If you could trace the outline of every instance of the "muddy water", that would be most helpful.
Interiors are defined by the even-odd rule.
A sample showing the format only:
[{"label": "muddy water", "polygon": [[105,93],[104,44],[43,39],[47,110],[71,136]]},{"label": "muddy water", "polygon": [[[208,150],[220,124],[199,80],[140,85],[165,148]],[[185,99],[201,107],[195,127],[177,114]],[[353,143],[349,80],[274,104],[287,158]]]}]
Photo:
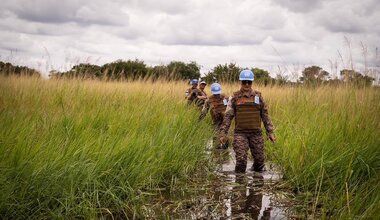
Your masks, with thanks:
[{"label": "muddy water", "polygon": [[287,208],[288,206],[286,193],[278,190],[275,187],[281,183],[282,174],[271,164],[266,164],[267,170],[263,173],[248,171],[252,165],[252,161],[248,161],[247,172],[244,174],[236,174],[234,171],[235,165],[234,154],[232,150],[210,150],[210,155],[215,161],[216,167],[211,175],[202,176],[184,184],[177,184],[183,187],[176,188],[169,192],[158,189],[148,204],[145,205],[145,218],[195,219],[287,219]]},{"label": "muddy water", "polygon": [[266,163],[267,171],[260,173],[254,172],[249,169],[252,165],[252,160],[249,161],[247,165],[247,172],[244,174],[237,174],[234,172],[235,166],[234,153],[229,151],[222,152],[221,151],[215,153],[221,160],[218,161],[219,166],[215,172],[225,184],[223,190],[227,192],[229,198],[225,201],[224,205],[228,208],[225,214],[227,218],[231,219],[240,217],[250,219],[286,219],[286,210],[282,204],[280,203],[286,200],[283,192],[274,190],[274,186],[278,185],[281,181],[282,176],[278,169],[276,169],[274,165],[269,163]]}]

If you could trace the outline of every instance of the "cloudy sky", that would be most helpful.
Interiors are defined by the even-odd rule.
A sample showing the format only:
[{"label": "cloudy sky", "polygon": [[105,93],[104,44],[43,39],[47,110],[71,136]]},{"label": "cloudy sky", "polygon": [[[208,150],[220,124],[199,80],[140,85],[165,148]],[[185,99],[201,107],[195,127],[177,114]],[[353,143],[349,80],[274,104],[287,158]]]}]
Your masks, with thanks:
[{"label": "cloudy sky", "polygon": [[155,1],[151,0],[8,0],[2,0],[0,10],[0,60],[28,66],[39,69],[45,72],[51,69],[68,70],[75,64],[87,62],[100,65],[120,59],[141,59],[148,65],[166,64],[173,60],[188,62],[195,61],[201,66],[201,72],[206,73],[218,64],[233,62],[242,67],[258,67],[270,71],[273,75],[284,72],[300,72],[305,66],[318,65],[333,74],[345,67],[350,67],[351,56],[354,69],[361,70],[366,66],[374,66],[380,63],[375,51],[380,45],[380,0],[267,0],[188,0],[184,1],[168,0]]}]

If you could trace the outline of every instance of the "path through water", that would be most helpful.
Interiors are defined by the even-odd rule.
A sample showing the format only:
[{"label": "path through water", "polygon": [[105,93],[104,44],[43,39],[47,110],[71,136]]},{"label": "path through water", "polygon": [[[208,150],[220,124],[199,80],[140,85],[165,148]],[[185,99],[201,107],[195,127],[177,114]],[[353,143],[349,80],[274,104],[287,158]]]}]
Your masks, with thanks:
[{"label": "path through water", "polygon": [[[213,174],[206,177],[202,177],[196,178],[190,182],[185,184],[180,184],[182,187],[174,189],[170,192],[160,191],[158,197],[145,206],[147,218],[155,218],[168,217],[172,219],[287,219],[287,211],[289,206],[286,192],[280,190],[276,190],[276,186],[282,182],[282,174],[271,164],[266,164],[267,170],[263,173],[251,172],[248,168],[246,174],[236,174],[234,171],[235,165],[234,154],[232,150],[213,150],[209,153],[215,160],[217,165]],[[247,168],[251,167],[253,161],[249,161]]]}]

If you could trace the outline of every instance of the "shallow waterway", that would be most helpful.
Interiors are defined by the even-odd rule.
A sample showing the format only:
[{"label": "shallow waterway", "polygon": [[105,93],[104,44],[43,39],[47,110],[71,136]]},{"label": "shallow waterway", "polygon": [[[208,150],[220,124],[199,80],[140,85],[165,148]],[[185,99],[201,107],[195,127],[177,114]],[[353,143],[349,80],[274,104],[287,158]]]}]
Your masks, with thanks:
[{"label": "shallow waterway", "polygon": [[276,186],[280,185],[282,181],[282,174],[273,164],[266,164],[267,170],[263,173],[248,171],[252,164],[252,159],[248,162],[246,174],[237,174],[234,172],[235,162],[233,150],[215,150],[209,152],[215,161],[216,166],[213,173],[209,176],[196,178],[189,183],[178,185],[183,186],[173,189],[169,192],[158,189],[148,204],[145,205],[145,217],[154,219],[159,218],[182,219],[289,219],[289,194],[280,190]]}]

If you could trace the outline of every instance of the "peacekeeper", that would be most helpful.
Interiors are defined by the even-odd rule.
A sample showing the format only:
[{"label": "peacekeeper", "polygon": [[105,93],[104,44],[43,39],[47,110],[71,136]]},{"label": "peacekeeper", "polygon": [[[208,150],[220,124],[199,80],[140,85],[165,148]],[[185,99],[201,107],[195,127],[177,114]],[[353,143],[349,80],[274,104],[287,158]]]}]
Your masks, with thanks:
[{"label": "peacekeeper", "polygon": [[199,89],[197,88],[192,89],[189,96],[188,97],[188,103],[189,105],[193,103],[201,110],[203,106],[206,99],[207,99],[207,95],[204,90],[207,84],[205,81],[201,81],[199,87]]},{"label": "peacekeeper", "polygon": [[[212,95],[208,97],[208,98],[205,102],[201,111],[201,114],[199,119],[201,120],[206,116],[209,111],[210,110],[214,131],[216,132],[218,137],[220,136],[219,132],[222,124],[227,105],[228,99],[226,95],[221,93],[221,85],[218,83],[213,83],[211,86],[211,91]],[[216,148],[227,148],[228,146],[228,142],[224,142],[226,143],[220,144],[222,143],[216,144]]]},{"label": "peacekeeper", "polygon": [[190,95],[194,89],[197,89],[198,85],[198,80],[196,79],[192,79],[190,83],[191,83],[192,86],[190,88],[186,89],[185,93],[185,97],[188,101]]},{"label": "peacekeeper", "polygon": [[255,76],[251,70],[242,70],[240,74],[241,87],[239,91],[234,92],[228,103],[225,115],[221,129],[220,142],[223,143],[227,140],[227,135],[233,118],[235,117],[235,124],[233,146],[235,152],[236,158],[235,172],[239,173],[243,173],[246,171],[247,163],[247,152],[250,149],[254,162],[251,168],[252,171],[261,172],[265,171],[264,156],[264,143],[261,125],[261,121],[262,121],[266,130],[267,136],[273,143],[276,141],[273,124],[269,116],[268,109],[260,92],[252,89],[252,84]]}]

